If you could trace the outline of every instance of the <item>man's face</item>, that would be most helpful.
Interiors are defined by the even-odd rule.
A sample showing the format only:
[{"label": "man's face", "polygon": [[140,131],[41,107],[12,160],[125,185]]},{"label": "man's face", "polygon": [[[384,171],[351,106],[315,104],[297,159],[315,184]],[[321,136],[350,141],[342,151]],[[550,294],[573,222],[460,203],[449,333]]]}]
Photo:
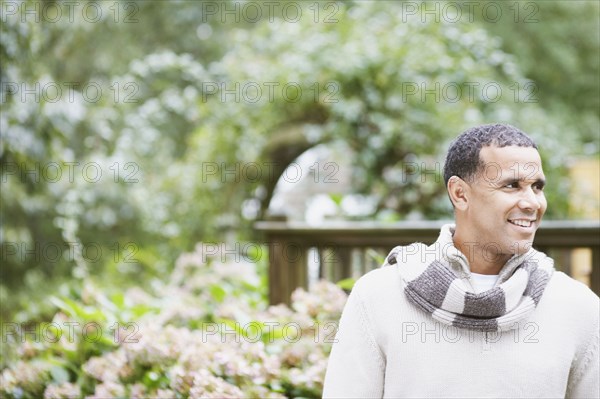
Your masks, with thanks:
[{"label": "man's face", "polygon": [[545,179],[539,154],[535,148],[514,146],[502,147],[487,146],[481,149],[480,158],[486,166],[469,185],[469,199],[464,218],[465,227],[472,230],[473,235],[489,256],[511,257],[509,255],[525,253],[531,246],[536,231],[546,210],[547,204],[543,190]]}]

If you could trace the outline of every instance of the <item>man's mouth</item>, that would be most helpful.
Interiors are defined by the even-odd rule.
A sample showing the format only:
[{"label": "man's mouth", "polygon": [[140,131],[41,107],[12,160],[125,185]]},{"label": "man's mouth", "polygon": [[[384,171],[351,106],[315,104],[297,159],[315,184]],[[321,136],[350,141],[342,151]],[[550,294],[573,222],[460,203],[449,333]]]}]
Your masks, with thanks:
[{"label": "man's mouth", "polygon": [[537,220],[523,219],[508,219],[508,223],[509,222],[512,224],[522,227],[531,227],[534,223]]}]

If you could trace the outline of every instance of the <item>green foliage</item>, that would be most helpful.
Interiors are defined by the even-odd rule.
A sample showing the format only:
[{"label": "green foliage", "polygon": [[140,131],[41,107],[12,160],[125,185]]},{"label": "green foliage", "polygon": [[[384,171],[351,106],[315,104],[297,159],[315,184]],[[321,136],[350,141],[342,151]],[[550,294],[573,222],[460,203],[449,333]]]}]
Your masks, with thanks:
[{"label": "green foliage", "polygon": [[598,18],[600,14],[600,3],[593,1],[535,1],[531,2],[498,2],[503,14],[513,20],[511,24],[487,23],[480,12],[476,18],[491,34],[501,36],[503,50],[515,55],[524,74],[534,81],[539,90],[539,104],[551,114],[558,115],[565,127],[563,143],[569,139],[568,145],[578,152],[597,153],[600,147],[598,132],[600,127],[598,111],[600,107],[600,63],[597,56],[597,50],[600,46],[600,26]]},{"label": "green foliage", "polygon": [[352,289],[356,281],[356,279],[352,278],[348,278],[339,281],[335,284],[344,290],[348,292]]},{"label": "green foliage", "polygon": [[[535,98],[535,84],[524,77],[515,58],[500,49],[501,41],[489,35],[479,24],[421,22],[420,18],[403,19],[400,4],[385,2],[363,2],[339,9],[339,24],[315,24],[308,19],[290,25],[282,21],[257,26],[251,35],[239,30],[233,37],[236,44],[214,67],[220,74],[219,81],[249,83],[274,82],[282,87],[288,82],[295,82],[307,93],[296,101],[258,101],[231,101],[223,108],[223,92],[212,94],[205,106],[207,119],[202,127],[202,148],[197,147],[197,153],[213,154],[224,148],[219,158],[227,162],[264,162],[283,159],[269,155],[270,146],[282,137],[292,133],[297,139],[296,144],[286,140],[285,149],[292,147],[303,153],[307,142],[311,146],[341,141],[353,158],[353,190],[377,197],[377,213],[395,212],[400,219],[409,214],[421,218],[450,217],[450,209],[442,182],[440,161],[450,140],[466,127],[490,121],[508,122],[519,126],[543,143],[542,148],[547,159],[549,180],[559,183],[548,188],[554,197],[564,185],[563,161],[570,154],[563,142],[563,125],[539,107]],[[564,202],[550,208],[548,216],[564,216],[566,208]],[[462,93],[455,102],[450,95],[442,96],[444,87],[457,88]],[[487,85],[498,88],[503,95],[494,97],[482,89]],[[251,184],[238,186],[239,198],[247,198]],[[288,44],[302,31],[303,41],[294,46]],[[421,173],[408,174],[407,165],[416,165]],[[208,138],[213,131],[221,132],[219,138],[211,142]],[[265,200],[270,199],[269,180],[261,181],[267,189]],[[320,88],[318,102],[313,98],[316,88]],[[425,175],[422,169],[433,170],[433,174]]]}]

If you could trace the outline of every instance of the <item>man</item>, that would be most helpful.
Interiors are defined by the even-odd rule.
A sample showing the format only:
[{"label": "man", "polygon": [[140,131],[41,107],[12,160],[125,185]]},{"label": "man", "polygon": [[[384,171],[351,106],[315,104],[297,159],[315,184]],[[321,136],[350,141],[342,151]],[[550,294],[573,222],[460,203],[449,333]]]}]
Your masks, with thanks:
[{"label": "man", "polygon": [[593,398],[600,397],[599,332],[600,300],[589,288],[554,269],[552,259],[530,247],[547,205],[543,190],[545,179],[536,145],[527,135],[511,125],[494,124],[472,128],[460,135],[450,146],[444,168],[444,177],[449,197],[454,207],[455,225],[444,226],[436,243],[428,247],[422,244],[394,248],[382,268],[368,273],[356,282],[343,312],[328,364],[324,387],[324,398],[417,397],[503,398],[564,397]]}]

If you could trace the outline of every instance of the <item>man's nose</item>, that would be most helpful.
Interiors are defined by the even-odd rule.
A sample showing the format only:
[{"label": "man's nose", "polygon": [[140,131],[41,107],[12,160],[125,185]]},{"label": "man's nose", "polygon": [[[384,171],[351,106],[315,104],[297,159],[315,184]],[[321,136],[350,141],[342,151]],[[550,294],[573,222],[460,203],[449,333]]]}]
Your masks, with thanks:
[{"label": "man's nose", "polygon": [[521,209],[526,209],[536,211],[541,208],[541,202],[539,197],[534,191],[532,187],[525,190],[518,204]]}]

